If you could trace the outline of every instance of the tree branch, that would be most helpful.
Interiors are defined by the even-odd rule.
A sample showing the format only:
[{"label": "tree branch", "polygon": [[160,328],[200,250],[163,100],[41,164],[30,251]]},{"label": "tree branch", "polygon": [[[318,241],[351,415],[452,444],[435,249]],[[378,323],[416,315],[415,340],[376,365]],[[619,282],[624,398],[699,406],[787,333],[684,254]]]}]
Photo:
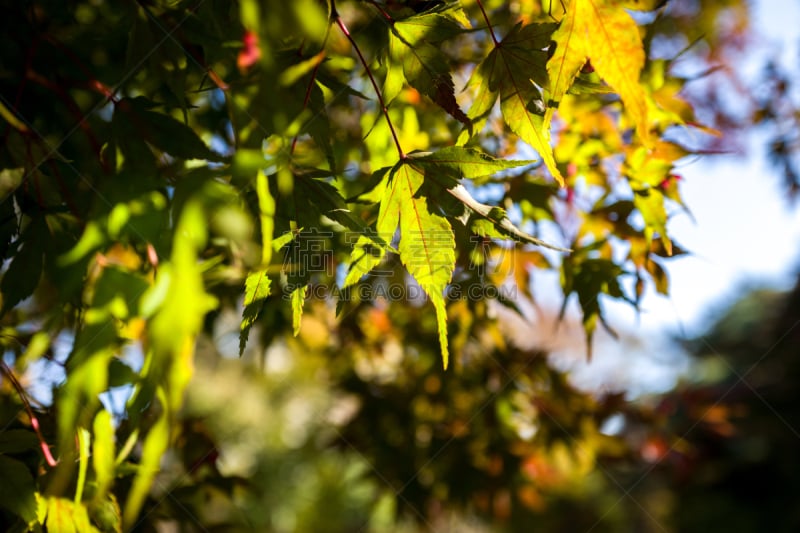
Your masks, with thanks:
[{"label": "tree branch", "polygon": [[4,361],[0,360],[0,370],[9,380],[17,392],[30,419],[32,427],[40,443],[40,446],[46,462],[51,467],[55,467],[57,462],[52,455],[49,446],[41,433],[38,419],[35,415],[28,400],[24,389],[17,379],[13,372]]},{"label": "tree branch", "polygon": [[349,31],[340,16],[336,8],[335,0],[332,0],[331,4],[332,8],[332,16],[340,29],[350,42],[357,54],[368,76],[375,91],[383,113],[386,119],[398,152],[399,157],[402,161],[406,156],[401,146],[393,124],[388,113],[388,109],[383,98],[382,94],[366,61],[363,55]]}]

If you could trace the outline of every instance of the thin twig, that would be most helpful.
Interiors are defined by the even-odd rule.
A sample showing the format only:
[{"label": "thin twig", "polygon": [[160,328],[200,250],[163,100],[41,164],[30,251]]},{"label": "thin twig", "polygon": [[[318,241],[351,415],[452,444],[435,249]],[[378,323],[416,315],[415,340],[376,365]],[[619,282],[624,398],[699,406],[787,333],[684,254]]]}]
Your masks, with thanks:
[{"label": "thin twig", "polygon": [[52,455],[50,449],[41,432],[38,419],[35,415],[27,398],[26,392],[17,379],[13,372],[4,361],[0,360],[0,369],[4,375],[8,378],[17,392],[30,419],[32,427],[39,441],[45,460],[50,467],[55,467],[57,462]]},{"label": "thin twig", "polygon": [[[304,100],[302,106],[302,110],[305,110],[309,104],[313,88],[315,84],[317,75],[319,68],[323,61],[325,56],[325,52],[324,48],[328,37],[327,33],[323,45],[323,50],[317,54],[317,61],[312,71],[306,90]],[[293,138],[290,150],[290,154],[294,154],[299,135],[299,134]]]},{"label": "thin twig", "polygon": [[381,6],[374,0],[369,0],[369,3],[375,7],[380,13],[383,17],[385,19],[389,22],[392,26],[395,22],[394,18],[385,11],[382,6]]},{"label": "thin twig", "polygon": [[387,107],[383,98],[382,94],[364,57],[351,34],[342,20],[336,8],[335,0],[331,0],[331,7],[332,16],[343,33],[348,39],[355,50],[367,74],[376,93],[382,111],[387,121],[389,127],[401,161],[407,158],[401,146],[393,124],[389,116]]},{"label": "thin twig", "polygon": [[490,34],[496,48],[500,44],[494,32],[492,25],[490,21],[483,5],[482,4],[481,0],[476,0],[478,5],[487,24]]}]

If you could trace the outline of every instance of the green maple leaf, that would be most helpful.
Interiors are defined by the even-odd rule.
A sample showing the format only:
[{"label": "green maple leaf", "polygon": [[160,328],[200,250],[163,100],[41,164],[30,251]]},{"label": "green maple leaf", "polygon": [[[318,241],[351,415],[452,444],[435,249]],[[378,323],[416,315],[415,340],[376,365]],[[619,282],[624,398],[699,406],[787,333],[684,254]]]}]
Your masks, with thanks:
[{"label": "green maple leaf", "polygon": [[616,333],[606,323],[600,295],[604,295],[616,299],[623,300],[636,306],[625,294],[620,283],[620,278],[629,273],[609,259],[585,257],[588,249],[582,249],[572,256],[566,259],[562,265],[561,280],[563,291],[565,297],[559,315],[561,319],[565,314],[569,296],[575,292],[583,314],[582,318],[587,346],[587,355],[591,360],[593,335],[599,322],[612,336],[616,337]]},{"label": "green maple leaf", "polygon": [[422,188],[424,184],[426,194],[449,193],[472,211],[489,221],[500,234],[519,240],[564,251],[524,233],[512,224],[502,209],[477,202],[460,183],[461,178],[478,178],[532,163],[526,160],[513,161],[496,159],[477,150],[461,147],[451,147],[433,152],[418,152],[409,155],[389,169],[381,169],[375,173],[383,183],[379,212],[375,229],[382,242],[367,235],[360,236],[351,254],[351,267],[344,283],[345,287],[354,284],[381,262],[389,250],[388,244],[400,228],[398,251],[402,263],[430,298],[436,311],[444,368],[448,365],[446,314],[443,292],[452,277],[455,261],[455,240],[451,225],[445,217],[432,211]]},{"label": "green maple leaf", "polygon": [[[401,261],[409,272],[431,300],[436,312],[443,365],[446,370],[449,361],[444,290],[451,279],[455,263],[455,238],[450,224],[445,217],[430,211],[426,197],[417,194],[425,179],[424,172],[406,159],[395,164],[387,174],[387,184],[381,201],[376,228],[378,235],[389,242],[399,227],[400,237],[398,248]],[[345,281],[345,287],[354,283],[380,263],[388,250],[385,246],[372,253],[367,248],[367,238],[362,236],[356,244],[353,251],[351,269]]]},{"label": "green maple leaf", "polygon": [[436,44],[465,31],[452,19],[440,14],[424,14],[397,21],[389,28],[389,61],[384,93],[387,103],[401,92],[404,80],[421,93],[427,96],[448,113],[465,125],[470,126],[470,120],[460,108],[455,98],[455,87],[450,74],[450,67],[448,59]]},{"label": "green maple leaf", "polygon": [[474,179],[489,176],[505,170],[533,164],[537,162],[532,160],[507,160],[495,158],[476,149],[457,146],[443,148],[434,152],[418,152],[409,154],[409,159],[413,164],[429,170],[436,171],[439,175],[456,180],[463,178]]},{"label": "green maple leaf", "polygon": [[461,178],[473,179],[486,177],[508,169],[516,168],[534,163],[529,160],[509,160],[497,159],[475,149],[462,147],[449,147],[430,153],[412,153],[408,158],[411,164],[423,169],[424,174],[443,188],[470,210],[489,222],[493,225],[499,236],[507,237],[521,242],[525,242],[564,252],[569,250],[549,244],[524,232],[512,224],[503,209],[478,202],[460,182]]},{"label": "green maple leaf", "polygon": [[239,354],[242,355],[248,339],[250,330],[253,324],[259,315],[270,292],[271,281],[267,274],[267,270],[260,270],[249,274],[246,279],[245,288],[244,307],[240,329],[239,346]]},{"label": "green maple leaf", "polygon": [[[512,131],[537,150],[550,172],[559,183],[563,185],[563,177],[557,167],[550,142],[550,133],[544,122],[545,105],[540,87],[547,86],[546,62],[550,36],[555,28],[554,24],[533,24],[525,26],[518,23],[476,68],[468,85],[478,85],[478,92],[467,115],[474,123],[476,132],[482,128],[499,95],[502,116]],[[465,144],[471,134],[465,131],[459,138],[459,144]]]},{"label": "green maple leaf", "polygon": [[308,284],[296,288],[291,292],[291,298],[293,331],[294,337],[298,335],[300,331],[304,303],[308,292]]}]

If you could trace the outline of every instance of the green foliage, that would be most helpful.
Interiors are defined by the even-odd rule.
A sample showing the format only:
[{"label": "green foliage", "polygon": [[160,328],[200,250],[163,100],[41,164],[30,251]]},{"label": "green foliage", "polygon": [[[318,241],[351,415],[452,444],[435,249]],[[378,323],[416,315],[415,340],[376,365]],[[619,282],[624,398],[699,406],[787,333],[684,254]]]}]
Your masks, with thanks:
[{"label": "green foliage", "polygon": [[[113,531],[156,527],[162,519],[181,520],[180,506],[156,497],[169,461],[196,483],[180,495],[193,502],[264,494],[217,469],[215,454],[195,456],[191,440],[212,439],[185,418],[196,358],[207,355],[219,324],[235,315],[239,355],[287,345],[330,362],[309,367],[336,387],[365,399],[352,426],[335,429],[361,446],[376,412],[417,405],[419,394],[393,396],[389,381],[426,384],[437,414],[453,405],[452,417],[415,413],[414,432],[437,431],[437,443],[462,438],[456,430],[493,403],[481,434],[500,428],[498,441],[459,440],[475,477],[487,472],[513,489],[482,492],[475,485],[423,487],[409,498],[416,508],[455,493],[485,516],[501,516],[485,498],[511,498],[523,514],[543,508],[548,492],[572,491],[600,456],[620,454],[596,429],[612,409],[573,389],[540,358],[510,348],[496,326],[497,309],[520,309],[534,300],[531,277],[539,269],[560,273],[564,301],[577,294],[589,347],[607,297],[637,305],[646,285],[668,294],[664,259],[683,250],[668,236],[670,215],[683,206],[675,166],[680,159],[704,148],[676,142],[684,129],[712,130],[696,121],[692,101],[679,94],[686,82],[670,71],[679,54],[660,54],[653,43],[705,31],[713,48],[726,45],[710,22],[722,8],[712,6],[697,24],[654,3],[578,0],[567,2],[401,2],[226,0],[125,2],[32,0],[7,6],[0,27],[7,40],[0,54],[0,247],[2,258],[0,329],[5,361],[0,399],[0,520],[12,530]],[[391,523],[396,494],[372,501],[363,463],[386,458],[370,452],[357,464],[334,453],[319,464],[319,503],[342,487],[358,487],[357,505],[391,509],[376,513],[369,524]],[[569,454],[570,442],[550,435],[529,442],[519,428],[561,408],[556,424],[569,428],[591,452],[582,458]],[[54,373],[53,398],[31,403],[17,379],[39,365]],[[497,373],[485,355],[493,353],[513,367],[515,391],[496,396]],[[515,475],[522,464],[533,471],[550,462],[562,465],[551,485]],[[254,523],[289,531],[292,520],[254,517]],[[335,527],[357,530],[364,515],[353,511]],[[553,390],[532,410],[529,395],[539,386]],[[328,523],[305,517],[298,529],[317,530]],[[661,9],[651,17],[633,18],[626,9]],[[326,433],[316,444],[331,450],[338,441]],[[401,435],[386,447],[397,450],[410,443]],[[458,385],[474,362],[473,382]],[[506,297],[500,289],[515,286],[518,298]]]},{"label": "green foliage", "polygon": [[37,517],[36,488],[33,476],[24,463],[0,454],[0,472],[5,480],[0,491],[0,500],[5,509],[20,517],[27,524],[35,522]]},{"label": "green foliage", "polygon": [[479,86],[468,116],[482,128],[499,95],[503,118],[510,129],[537,150],[555,179],[562,185],[564,180],[552,154],[549,129],[543,118],[545,108],[541,88],[548,85],[545,67],[547,61],[547,50],[556,25],[550,24],[523,25],[518,23],[492,50],[489,54],[476,68],[469,84]]}]

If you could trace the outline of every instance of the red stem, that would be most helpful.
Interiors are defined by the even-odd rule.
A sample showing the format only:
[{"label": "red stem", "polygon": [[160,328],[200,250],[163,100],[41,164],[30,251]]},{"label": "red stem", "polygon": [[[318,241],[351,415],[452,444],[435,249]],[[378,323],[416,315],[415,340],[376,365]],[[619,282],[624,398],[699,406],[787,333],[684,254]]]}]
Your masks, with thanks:
[{"label": "red stem", "polygon": [[369,0],[369,3],[373,5],[380,13],[390,24],[394,24],[395,20],[374,0]]},{"label": "red stem", "polygon": [[50,35],[45,35],[44,39],[67,55],[77,67],[81,70],[88,80],[88,88],[104,96],[106,99],[116,103],[117,100],[112,89],[95,77],[88,67],[82,61],[72,50]]},{"label": "red stem", "polygon": [[333,0],[331,1],[332,15],[340,29],[350,42],[357,54],[368,76],[375,91],[383,113],[386,119],[392,135],[400,159],[404,160],[406,156],[401,146],[393,124],[389,116],[387,107],[383,98],[382,94],[366,61],[362,53],[339,15],[335,5],[335,1]]},{"label": "red stem", "polygon": [[490,21],[483,5],[482,4],[481,0],[476,0],[477,3],[487,24],[490,34],[496,48],[499,44],[499,41],[497,39]]},{"label": "red stem", "polygon": [[[81,110],[75,101],[62,86],[46,78],[34,70],[30,69],[25,73],[25,79],[30,80],[39,85],[54,92],[78,122],[78,125],[85,135],[94,153],[100,158],[101,146],[86,118]],[[109,92],[107,95],[103,90],[99,81],[95,80],[90,83],[90,88],[104,94],[106,98],[114,100],[114,96]],[[100,160],[101,167],[107,174],[110,170]],[[95,86],[94,82],[100,85]]]},{"label": "red stem", "polygon": [[[319,59],[312,71],[309,82],[307,86],[305,95],[302,107],[303,110],[305,110],[310,100],[312,90],[314,86],[318,70],[323,60],[325,55],[325,51],[324,50],[318,55]],[[290,151],[290,155],[294,153],[298,139],[298,134],[293,139]]]},{"label": "red stem", "polygon": [[4,361],[0,361],[0,369],[4,375],[8,378],[17,392],[31,421],[31,425],[39,441],[45,460],[50,467],[55,467],[57,462],[52,455],[51,451],[40,430],[39,422],[32,409],[23,388],[11,370]]}]

